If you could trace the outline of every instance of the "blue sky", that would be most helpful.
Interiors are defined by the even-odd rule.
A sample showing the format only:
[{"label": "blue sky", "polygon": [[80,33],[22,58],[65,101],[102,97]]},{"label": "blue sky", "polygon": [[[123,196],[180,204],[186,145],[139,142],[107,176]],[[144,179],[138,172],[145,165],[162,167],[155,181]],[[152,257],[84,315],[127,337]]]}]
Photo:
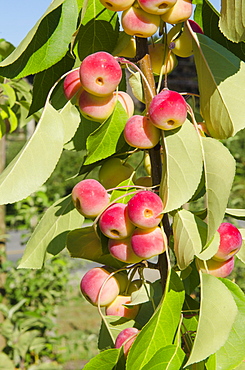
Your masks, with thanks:
[{"label": "blue sky", "polygon": [[[17,46],[26,35],[31,28],[32,28],[48,7],[52,0],[4,0],[1,5],[0,37],[0,39],[3,38]],[[213,5],[219,10],[221,0],[210,0]]]}]

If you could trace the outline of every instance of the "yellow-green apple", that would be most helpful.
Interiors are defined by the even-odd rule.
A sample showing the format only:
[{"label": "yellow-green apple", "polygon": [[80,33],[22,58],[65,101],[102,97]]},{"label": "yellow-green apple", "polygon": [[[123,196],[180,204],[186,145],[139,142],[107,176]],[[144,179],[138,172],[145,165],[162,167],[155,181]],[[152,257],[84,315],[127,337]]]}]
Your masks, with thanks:
[{"label": "yellow-green apple", "polygon": [[135,254],[143,259],[148,259],[152,257],[163,253],[166,249],[166,239],[163,235],[162,231],[160,227],[156,227],[151,229],[142,229],[136,228],[133,233],[131,237],[131,242],[132,248]]},{"label": "yellow-green apple", "polygon": [[[136,41],[134,37],[131,37],[126,46],[121,49],[119,53],[115,54],[126,58],[134,58],[136,55]],[[128,35],[127,36],[128,38]]]},{"label": "yellow-green apple", "polygon": [[99,179],[100,181],[106,189],[110,188],[114,188],[119,184],[130,177],[133,173],[134,172],[134,168],[129,164],[128,163],[124,163],[121,159],[115,157],[109,159],[105,162],[104,162],[99,171]]},{"label": "yellow-green apple", "polygon": [[115,342],[115,348],[119,348],[123,347],[123,349],[125,357],[127,357],[129,351],[139,332],[140,331],[136,328],[132,327],[124,329],[118,334],[118,335]]},{"label": "yellow-green apple", "polygon": [[150,176],[144,176],[140,177],[135,180],[134,179],[134,184],[140,186],[148,187],[152,187],[152,177]]},{"label": "yellow-green apple", "polygon": [[111,95],[112,93],[117,87],[120,82],[122,75],[122,71],[120,66],[116,59],[112,55],[104,51],[100,51],[89,55],[82,61],[80,68],[80,78],[83,88],[90,93],[94,95],[101,96]]},{"label": "yellow-green apple", "polygon": [[65,77],[64,81],[63,86],[64,93],[67,99],[67,100],[71,100],[78,92],[82,90],[82,85],[80,79],[79,69],[76,69],[72,71]]},{"label": "yellow-green apple", "polygon": [[148,149],[152,148],[159,142],[160,138],[160,130],[152,124],[148,116],[133,115],[126,123],[124,130],[124,136],[125,140],[130,146],[142,149]]},{"label": "yellow-green apple", "polygon": [[100,184],[97,180],[91,179],[85,179],[76,184],[72,190],[72,199],[75,206],[79,213],[86,217],[90,218],[94,218],[100,214],[109,204],[110,200],[107,192],[103,185]]},{"label": "yellow-green apple", "polygon": [[147,190],[144,190],[137,193],[129,200],[128,205],[128,214],[129,218],[134,225],[140,228],[145,229],[151,229],[157,226],[160,222],[163,216],[162,211],[163,213],[163,204],[161,198],[157,194]]},{"label": "yellow-green apple", "polygon": [[132,249],[131,241],[131,237],[127,237],[129,238],[121,239],[109,239],[108,244],[108,248],[111,255],[115,258],[119,260],[128,264],[132,264],[140,262],[143,259],[137,256],[136,256]]},{"label": "yellow-green apple", "polygon": [[148,46],[151,63],[152,70],[155,76],[156,75],[165,74],[169,74],[176,67],[178,63],[176,56],[172,53],[169,54],[166,50],[166,46],[162,43],[154,43],[156,44],[151,44]]},{"label": "yellow-green apple", "polygon": [[130,319],[134,319],[137,315],[139,311],[140,306],[139,305],[135,305],[128,307],[124,306],[131,303],[131,296],[128,296],[118,295],[113,302],[108,305],[105,310],[105,314],[108,315],[124,317]]},{"label": "yellow-green apple", "polygon": [[106,120],[112,113],[115,107],[117,101],[116,97],[112,92],[110,95],[102,96],[96,96],[87,92],[87,91],[83,90],[80,95],[79,98],[79,108],[82,115],[89,120],[92,120],[98,122],[102,122]]},{"label": "yellow-green apple", "polygon": [[201,260],[196,260],[196,263],[202,272],[211,274],[212,275],[217,277],[224,278],[228,276],[232,271],[234,267],[234,256],[229,259],[224,261],[218,261],[213,259],[213,258],[206,261],[207,269],[203,261]]},{"label": "yellow-green apple", "polygon": [[150,156],[148,152],[145,152],[144,161],[144,167],[147,173],[147,174],[151,176],[151,163]]},{"label": "yellow-green apple", "polygon": [[129,8],[134,2],[136,0],[100,0],[101,3],[108,9],[116,12],[125,10]]},{"label": "yellow-green apple", "polygon": [[140,279],[134,279],[136,280],[132,280],[129,285],[127,290],[127,294],[130,295],[134,292],[138,291],[141,287],[143,283],[144,282]]},{"label": "yellow-green apple", "polygon": [[161,15],[165,13],[172,7],[173,7],[177,0],[138,0],[138,2],[141,8],[147,12],[152,14],[156,14]]},{"label": "yellow-green apple", "polygon": [[133,100],[129,94],[125,92],[121,91],[117,91],[113,93],[117,98],[126,112],[129,118],[133,115],[134,111],[134,104]]},{"label": "yellow-green apple", "polygon": [[212,258],[218,261],[224,261],[229,259],[239,251],[242,245],[242,236],[239,230],[232,224],[227,222],[223,222],[219,227],[217,231],[219,232],[220,236],[220,242],[218,250],[214,256]]},{"label": "yellow-green apple", "polygon": [[136,5],[137,6],[131,6],[128,10],[123,11],[121,19],[121,23],[123,28],[126,33],[132,36],[143,37],[145,38],[154,35],[157,31],[160,24],[160,16],[158,15],[150,14],[146,12],[142,9]]},{"label": "yellow-green apple", "polygon": [[130,220],[128,216],[127,208],[127,204],[121,203],[114,203],[107,208],[101,215],[99,221],[99,226],[102,233],[109,238],[114,239],[122,239],[126,238],[131,235],[135,227]]},{"label": "yellow-green apple", "polygon": [[164,89],[158,94],[153,98],[150,104],[148,112],[151,122],[157,127],[163,130],[169,130],[174,129],[182,125],[185,121],[187,117],[187,105],[185,100],[182,95],[175,91]]},{"label": "yellow-green apple", "polygon": [[169,9],[165,14],[161,15],[162,20],[165,22],[172,24],[182,23],[190,18],[192,14],[192,0],[177,0],[174,6]]}]

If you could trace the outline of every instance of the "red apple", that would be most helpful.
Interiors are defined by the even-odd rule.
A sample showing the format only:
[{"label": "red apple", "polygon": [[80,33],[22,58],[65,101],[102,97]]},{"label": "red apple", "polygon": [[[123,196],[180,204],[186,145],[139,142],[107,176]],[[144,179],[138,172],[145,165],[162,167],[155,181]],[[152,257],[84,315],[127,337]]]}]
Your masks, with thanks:
[{"label": "red apple", "polygon": [[202,260],[198,260],[198,265],[201,271],[205,273],[208,273],[212,275],[217,277],[224,278],[228,276],[232,271],[234,267],[234,256],[229,259],[224,261],[219,261],[212,259],[210,259],[206,261],[207,266],[207,270],[204,263]]},{"label": "red apple", "polygon": [[106,307],[105,314],[108,315],[124,317],[130,319],[134,319],[137,315],[139,311],[140,306],[138,305],[134,305],[129,308],[130,307],[123,306],[131,303],[131,296],[128,296],[118,295],[112,303]]},{"label": "red apple", "polygon": [[129,238],[116,240],[117,239],[109,239],[108,244],[108,248],[112,256],[117,259],[128,264],[132,264],[140,262],[143,258],[138,257],[133,251],[131,243],[131,237],[127,237]]},{"label": "red apple", "polygon": [[212,258],[218,261],[225,261],[229,259],[239,251],[242,245],[242,236],[240,232],[235,226],[230,223],[226,222],[223,222],[219,227],[217,231],[219,232],[220,236],[220,241],[219,248],[217,252]]},{"label": "red apple", "polygon": [[134,2],[136,0],[100,0],[100,1],[106,8],[116,12],[125,10],[129,8]]},{"label": "red apple", "polygon": [[102,122],[106,120],[112,113],[115,107],[116,103],[116,96],[112,93],[111,95],[103,96],[99,97],[89,93],[86,90],[82,91],[79,97],[79,108],[81,113],[85,118],[98,122]]},{"label": "red apple", "polygon": [[118,335],[115,342],[115,348],[119,348],[123,347],[123,349],[125,357],[127,357],[129,351],[139,332],[139,330],[135,328],[131,327],[132,328],[127,328],[121,331]]},{"label": "red apple", "polygon": [[79,69],[76,69],[72,71],[65,77],[64,81],[63,86],[64,93],[67,99],[68,100],[72,99],[78,92],[82,90],[82,85],[80,79]]},{"label": "red apple", "polygon": [[141,8],[145,11],[152,14],[156,14],[161,15],[165,13],[172,7],[173,7],[177,0],[138,0],[138,2]]},{"label": "red apple", "polygon": [[125,92],[121,91],[118,91],[113,93],[117,98],[126,112],[129,118],[133,115],[134,111],[134,104],[133,100],[130,95]]},{"label": "red apple", "polygon": [[133,115],[126,123],[124,130],[124,137],[127,143],[133,147],[144,149],[148,149],[152,148],[159,142],[160,138],[160,130],[153,125],[150,120],[149,117],[145,116],[137,115]]},{"label": "red apple", "polygon": [[143,259],[148,259],[152,257],[160,254],[164,252],[166,248],[166,243],[160,227],[158,227],[151,229],[142,229],[136,228],[133,233],[131,237],[131,242],[133,251],[135,254]]},{"label": "red apple", "polygon": [[190,18],[192,14],[192,0],[177,0],[177,1],[174,6],[169,9],[165,14],[161,15],[162,20],[165,22],[172,24],[182,23]]}]

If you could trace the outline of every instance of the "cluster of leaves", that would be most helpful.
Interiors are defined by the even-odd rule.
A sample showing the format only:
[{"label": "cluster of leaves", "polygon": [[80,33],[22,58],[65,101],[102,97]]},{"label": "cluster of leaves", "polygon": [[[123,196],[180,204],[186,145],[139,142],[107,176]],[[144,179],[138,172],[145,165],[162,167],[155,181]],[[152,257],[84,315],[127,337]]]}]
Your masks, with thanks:
[{"label": "cluster of leaves", "polygon": [[[203,27],[204,35],[195,36],[191,32],[200,96],[200,109],[194,109],[196,115],[204,120],[211,136],[201,138],[197,133],[194,117],[190,117],[181,128],[167,132],[161,138],[163,158],[160,194],[164,204],[164,212],[171,214],[173,235],[170,245],[175,257],[172,270],[168,273],[164,295],[159,297],[158,282],[145,294],[134,301],[149,307],[157,295],[158,308],[154,310],[142,309],[136,322],[129,320],[117,322],[103,320],[99,348],[104,350],[87,365],[87,370],[96,367],[108,369],[123,368],[152,369],[156,367],[182,369],[183,360],[185,369],[192,369],[193,363],[201,369],[212,370],[220,369],[227,370],[233,369],[244,360],[244,317],[245,301],[244,294],[235,283],[206,274],[199,275],[193,261],[197,257],[204,261],[210,259],[217,250],[219,242],[218,228],[225,216],[244,219],[245,211],[227,208],[236,167],[234,158],[220,140],[232,137],[244,127],[244,122],[239,118],[245,116],[244,93],[244,69],[243,34],[238,38],[230,33],[232,17],[238,19],[243,0],[238,0],[234,9],[227,5],[227,0],[222,0],[223,9],[229,9],[220,17],[207,0],[197,4],[195,18]],[[122,136],[127,116],[119,103],[113,113],[102,125],[82,118],[76,106],[66,101],[62,89],[62,76],[73,67],[78,66],[87,55],[102,49],[113,54],[119,39],[119,19],[117,14],[105,9],[98,0],[55,0],[16,50],[0,64],[0,75],[12,79],[20,78],[35,73],[32,102],[28,114],[33,114],[43,107],[42,114],[34,134],[20,152],[0,176],[0,204],[13,203],[25,198],[38,189],[52,174],[64,149],[85,153],[79,175],[87,175],[114,154],[125,159],[131,151]],[[66,245],[73,256],[88,259],[120,268],[118,261],[112,259],[106,247],[99,242],[92,228],[81,228],[84,220],[74,208],[69,194],[65,197],[58,200],[48,209],[32,234],[19,267],[24,268],[42,268],[46,260],[60,252]],[[125,327],[136,325],[142,330],[129,353],[126,364],[122,362],[121,350],[112,348],[116,334]],[[135,72],[131,79],[131,85],[136,97],[142,100],[142,82]],[[202,207],[195,213],[182,206],[202,198]],[[237,256],[245,263],[244,246]],[[125,75],[119,89],[126,89]],[[239,21],[233,25],[239,36]],[[197,294],[195,300],[190,296],[196,288]],[[226,36],[237,42],[228,41]],[[123,185],[133,186],[129,183]]]}]

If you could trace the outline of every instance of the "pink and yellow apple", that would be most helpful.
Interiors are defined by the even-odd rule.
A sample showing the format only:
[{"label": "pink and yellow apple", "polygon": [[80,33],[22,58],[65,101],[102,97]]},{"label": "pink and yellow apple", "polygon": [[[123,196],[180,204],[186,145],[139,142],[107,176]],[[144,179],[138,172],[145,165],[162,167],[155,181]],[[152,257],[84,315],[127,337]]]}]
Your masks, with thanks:
[{"label": "pink and yellow apple", "polygon": [[153,125],[150,120],[149,117],[145,116],[137,115],[133,115],[126,123],[124,130],[124,136],[125,140],[130,146],[142,149],[148,149],[152,148],[159,142],[160,138],[160,130]]},{"label": "pink and yellow apple", "polygon": [[129,164],[124,162],[120,159],[115,157],[113,157],[104,162],[101,167],[99,171],[99,179],[102,184],[106,189],[113,188],[114,188],[119,184],[130,177],[133,173],[134,172],[134,168]]},{"label": "pink and yellow apple", "polygon": [[192,13],[192,0],[177,0],[174,6],[169,9],[165,14],[161,15],[162,20],[167,23],[174,24],[181,23],[187,20],[191,17]]},{"label": "pink and yellow apple", "polygon": [[156,14],[161,15],[165,13],[172,7],[173,7],[177,0],[138,0],[138,2],[141,8],[148,13],[152,14]]},{"label": "pink and yellow apple", "polygon": [[96,96],[87,92],[87,91],[83,90],[80,95],[79,98],[79,108],[82,115],[89,120],[91,120],[102,123],[104,121],[111,115],[115,107],[117,101],[116,97],[113,93],[109,95],[105,96]]},{"label": "pink and yellow apple", "polygon": [[217,277],[224,278],[228,276],[232,271],[234,267],[234,256],[229,259],[224,261],[218,261],[213,259],[213,258],[206,261],[207,266],[207,270],[204,263],[202,260],[198,260],[197,265],[200,269],[202,272],[211,274],[212,275]]},{"label": "pink and yellow apple", "polygon": [[134,111],[134,104],[133,100],[129,94],[123,91],[118,91],[113,93],[117,98],[126,112],[129,118],[133,115]]},{"label": "pink and yellow apple", "polygon": [[115,258],[119,260],[128,264],[132,264],[140,262],[143,258],[138,257],[133,251],[131,243],[131,237],[127,237],[129,238],[121,239],[109,239],[108,244],[108,248],[111,255]]},{"label": "pink and yellow apple", "polygon": [[143,259],[148,259],[154,256],[161,254],[165,251],[166,247],[166,238],[163,237],[162,231],[160,227],[156,227],[151,229],[142,229],[136,228],[133,233],[131,237],[131,243],[133,251],[135,254]]},{"label": "pink and yellow apple", "polygon": [[108,9],[117,12],[122,11],[127,9],[133,4],[135,0],[100,0],[100,2]]},{"label": "pink and yellow apple", "polygon": [[219,248],[215,255],[212,258],[218,261],[225,261],[229,259],[237,253],[240,249],[242,245],[242,236],[240,232],[233,224],[227,222],[223,222],[219,227],[217,231],[219,232],[220,236],[220,241]]},{"label": "pink and yellow apple", "polygon": [[70,100],[77,94],[82,90],[82,85],[80,79],[79,69],[76,69],[72,71],[65,77],[64,81],[63,86],[64,93],[68,101],[69,100]]},{"label": "pink and yellow apple", "polygon": [[123,347],[123,349],[125,357],[127,357],[129,351],[139,332],[140,331],[136,328],[132,327],[128,328],[127,328],[121,331],[118,335],[115,342],[115,348],[119,348]]},{"label": "pink and yellow apple", "polygon": [[130,307],[128,307],[124,306],[131,303],[131,296],[128,296],[118,295],[112,303],[106,307],[105,314],[108,315],[124,317],[130,319],[134,319],[137,315],[139,311],[140,306],[138,305],[134,305]]}]

